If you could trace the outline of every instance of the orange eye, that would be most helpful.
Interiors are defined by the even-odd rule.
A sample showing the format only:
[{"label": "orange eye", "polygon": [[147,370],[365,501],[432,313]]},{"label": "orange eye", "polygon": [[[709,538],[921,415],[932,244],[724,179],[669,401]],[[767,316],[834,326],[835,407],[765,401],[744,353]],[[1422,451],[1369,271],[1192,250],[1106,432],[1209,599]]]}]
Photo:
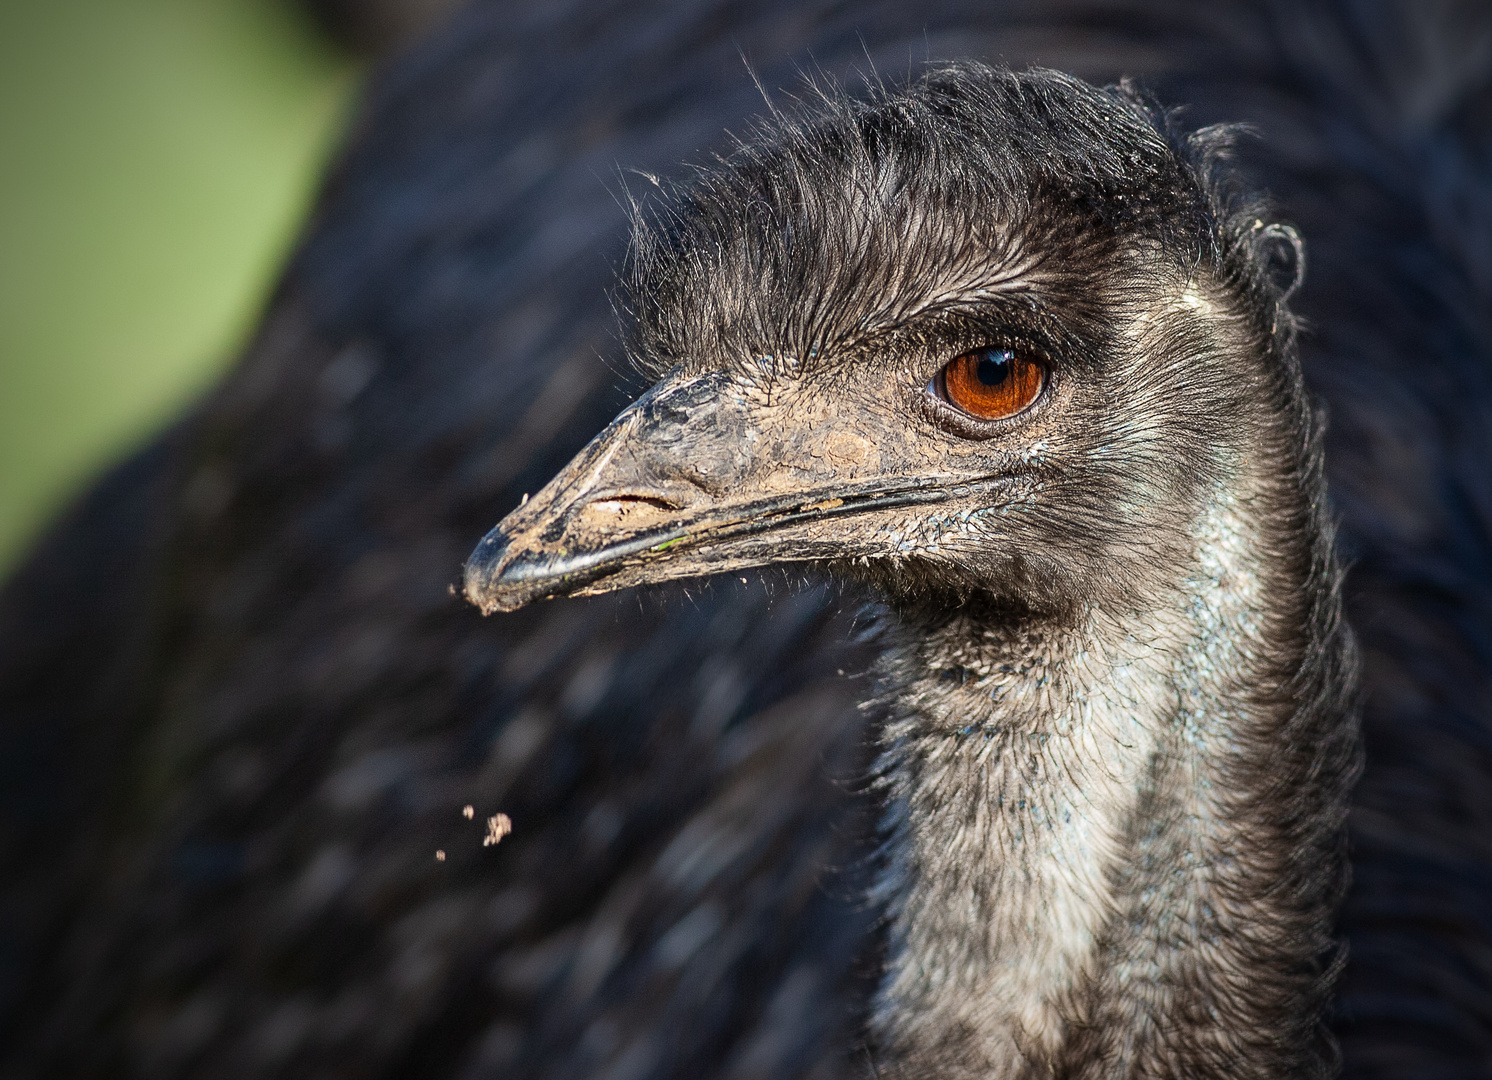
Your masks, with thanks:
[{"label": "orange eye", "polygon": [[1042,365],[1010,349],[987,347],[958,356],[940,372],[941,387],[947,400],[971,416],[988,420],[1002,419],[1019,413],[1031,404],[1041,392],[1045,379],[1045,371]]}]

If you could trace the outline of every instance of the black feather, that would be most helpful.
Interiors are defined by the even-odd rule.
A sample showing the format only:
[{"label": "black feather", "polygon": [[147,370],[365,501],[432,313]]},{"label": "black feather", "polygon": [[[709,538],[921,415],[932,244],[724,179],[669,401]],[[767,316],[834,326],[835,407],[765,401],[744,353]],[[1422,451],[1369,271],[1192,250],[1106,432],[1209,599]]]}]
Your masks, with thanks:
[{"label": "black feather", "polygon": [[[863,902],[877,810],[856,786],[871,764],[862,699],[872,653],[825,593],[719,580],[700,592],[555,604],[485,622],[446,591],[478,535],[557,471],[624,401],[602,357],[619,357],[605,294],[626,253],[629,218],[607,179],[620,164],[684,185],[691,154],[756,154],[725,139],[764,108],[740,52],[774,94],[808,61],[852,86],[856,67],[916,75],[922,58],[1042,63],[1102,85],[1131,74],[1186,114],[1154,131],[1248,122],[1235,167],[1281,209],[1261,230],[1234,232],[1271,296],[1290,287],[1271,220],[1289,220],[1309,244],[1309,274],[1293,297],[1306,377],[1329,409],[1324,455],[1350,569],[1343,594],[1363,651],[1365,769],[1349,818],[1354,879],[1339,924],[1350,948],[1332,1017],[1348,1075],[1486,1076],[1492,1055],[1492,803],[1489,404],[1492,201],[1487,12],[1475,3],[1126,3],[779,4],[476,5],[379,77],[253,347],[219,389],[152,449],[106,478],[9,582],[0,608],[0,858],[7,884],[0,927],[1,1072],[15,1076],[864,1076],[863,1027],[882,964],[878,913]],[[488,850],[459,812],[464,803],[513,816],[514,833]]]}]

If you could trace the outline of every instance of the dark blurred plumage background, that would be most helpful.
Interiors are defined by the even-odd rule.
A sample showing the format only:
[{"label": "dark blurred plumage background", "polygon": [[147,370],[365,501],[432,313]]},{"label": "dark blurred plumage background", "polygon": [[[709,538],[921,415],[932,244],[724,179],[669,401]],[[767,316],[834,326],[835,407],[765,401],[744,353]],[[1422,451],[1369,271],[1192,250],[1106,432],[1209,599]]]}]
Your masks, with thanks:
[{"label": "dark blurred plumage background", "polygon": [[[1484,3],[1375,0],[874,2],[417,3],[9,3],[4,40],[0,468],[11,559],[47,508],[112,453],[125,455],[16,563],[0,612],[0,1076],[323,1076],[767,1077],[860,1075],[859,1022],[876,969],[880,920],[861,895],[875,812],[860,789],[868,751],[854,611],[821,589],[752,580],[554,605],[484,621],[447,592],[475,539],[558,468],[627,398],[607,290],[627,242],[619,168],[677,176],[765,107],[742,56],[772,94],[799,87],[801,70],[900,77],[927,57],[1042,62],[1099,82],[1134,74],[1197,124],[1246,120],[1260,133],[1241,153],[1308,242],[1306,371],[1330,412],[1330,474],[1352,571],[1347,602],[1365,645],[1367,768],[1351,820],[1355,883],[1341,923],[1352,953],[1334,1018],[1350,1076],[1470,1077],[1492,1072],[1492,268],[1492,13]],[[324,153],[347,138],[280,277],[273,275]],[[483,816],[510,813],[515,832],[494,849],[481,847]],[[373,75],[341,135],[362,66]],[[217,385],[213,365],[249,341]],[[232,223],[233,243],[201,243]]]}]

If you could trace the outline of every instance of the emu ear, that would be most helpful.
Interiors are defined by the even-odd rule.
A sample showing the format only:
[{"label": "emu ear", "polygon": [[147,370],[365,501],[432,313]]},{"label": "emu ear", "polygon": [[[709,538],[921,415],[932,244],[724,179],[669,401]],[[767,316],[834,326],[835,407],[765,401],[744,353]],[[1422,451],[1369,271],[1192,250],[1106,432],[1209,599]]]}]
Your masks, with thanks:
[{"label": "emu ear", "polygon": [[1298,290],[1304,279],[1306,261],[1304,243],[1295,229],[1287,224],[1271,223],[1256,231],[1256,251],[1263,264],[1267,278],[1283,300],[1287,300]]}]

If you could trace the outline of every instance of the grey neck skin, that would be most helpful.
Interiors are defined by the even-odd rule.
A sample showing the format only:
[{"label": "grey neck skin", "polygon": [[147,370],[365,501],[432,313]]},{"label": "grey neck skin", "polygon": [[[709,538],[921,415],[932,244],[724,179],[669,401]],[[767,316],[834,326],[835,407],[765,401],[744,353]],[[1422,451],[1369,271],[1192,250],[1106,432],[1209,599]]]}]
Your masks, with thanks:
[{"label": "grey neck skin", "polygon": [[[1297,743],[1346,726],[1341,712],[1300,703],[1316,694],[1305,654],[1321,644],[1303,575],[1264,565],[1257,554],[1292,544],[1251,516],[1260,480],[1236,476],[1231,491],[1218,491],[1193,524],[1191,558],[1172,568],[1164,600],[1147,609],[1085,610],[1063,620],[957,616],[937,627],[911,626],[883,664],[893,718],[886,729],[883,768],[890,794],[888,863],[882,889],[893,916],[889,965],[871,1027],[884,1052],[881,1077],[921,1077],[1306,1075],[1322,1071],[1313,1016],[1329,987],[1319,963],[1340,876],[1334,834],[1341,819],[1331,797],[1289,805],[1291,792],[1309,791],[1324,752]],[[1301,831],[1302,812],[1323,818]]]}]

